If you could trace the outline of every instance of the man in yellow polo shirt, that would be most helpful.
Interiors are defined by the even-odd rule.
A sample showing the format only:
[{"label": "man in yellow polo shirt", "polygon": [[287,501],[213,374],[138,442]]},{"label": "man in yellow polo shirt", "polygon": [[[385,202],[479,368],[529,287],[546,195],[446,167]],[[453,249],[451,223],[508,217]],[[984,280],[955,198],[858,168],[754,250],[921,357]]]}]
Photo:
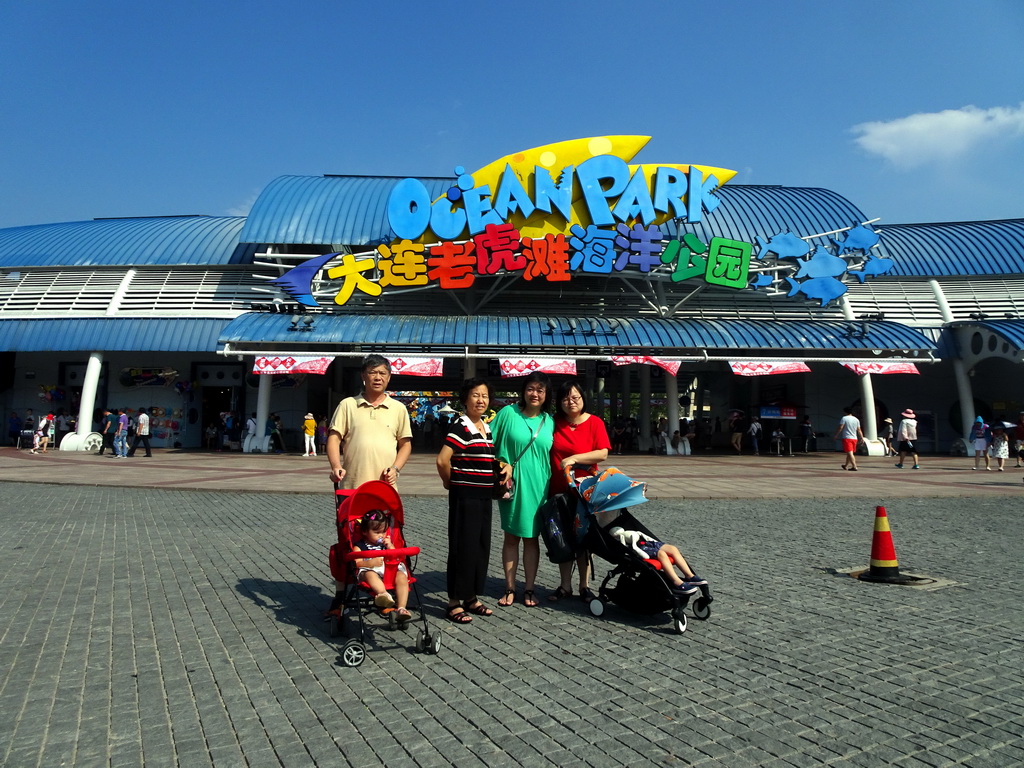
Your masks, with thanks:
[{"label": "man in yellow polo shirt", "polygon": [[353,489],[370,480],[381,480],[396,486],[401,469],[409,459],[412,447],[412,433],[409,415],[405,406],[386,393],[391,374],[389,360],[379,355],[370,355],[364,359],[361,372],[364,390],[360,395],[342,400],[333,414],[327,438],[327,453],[331,468],[330,479],[345,489]]}]

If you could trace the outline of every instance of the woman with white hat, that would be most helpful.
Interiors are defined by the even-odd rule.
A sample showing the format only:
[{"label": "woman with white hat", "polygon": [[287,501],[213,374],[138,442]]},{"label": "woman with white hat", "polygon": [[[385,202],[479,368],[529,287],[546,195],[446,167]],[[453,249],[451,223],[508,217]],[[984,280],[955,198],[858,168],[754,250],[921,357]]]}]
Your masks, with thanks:
[{"label": "woman with white hat", "polygon": [[897,433],[897,438],[899,454],[898,462],[895,466],[903,469],[905,455],[910,454],[914,460],[913,469],[919,469],[918,457],[915,442],[918,439],[916,413],[910,408],[901,413],[902,418]]},{"label": "woman with white hat", "polygon": [[305,447],[304,456],[316,456],[315,440],[316,428],[316,422],[312,413],[307,413],[304,418],[303,428]]}]

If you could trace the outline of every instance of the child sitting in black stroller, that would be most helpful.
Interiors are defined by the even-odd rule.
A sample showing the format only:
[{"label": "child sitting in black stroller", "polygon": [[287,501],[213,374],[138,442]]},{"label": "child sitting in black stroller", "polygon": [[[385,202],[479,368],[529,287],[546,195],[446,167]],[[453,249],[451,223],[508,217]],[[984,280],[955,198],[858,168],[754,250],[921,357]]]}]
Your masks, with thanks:
[{"label": "child sitting in black stroller", "polygon": [[[646,483],[632,480],[616,468],[607,468],[597,475],[569,482],[578,494],[574,524],[573,538],[592,554],[611,563],[614,567],[603,579],[596,598],[587,604],[593,616],[602,616],[608,601],[634,613],[650,615],[670,610],[676,632],[682,634],[687,628],[685,609],[693,598],[692,612],[695,618],[702,620],[709,618],[712,598],[707,581],[696,574],[676,547],[662,542],[628,511],[628,506],[647,502]],[[570,505],[553,503],[541,511],[554,514]],[[674,566],[683,572],[682,580],[675,571]]]}]

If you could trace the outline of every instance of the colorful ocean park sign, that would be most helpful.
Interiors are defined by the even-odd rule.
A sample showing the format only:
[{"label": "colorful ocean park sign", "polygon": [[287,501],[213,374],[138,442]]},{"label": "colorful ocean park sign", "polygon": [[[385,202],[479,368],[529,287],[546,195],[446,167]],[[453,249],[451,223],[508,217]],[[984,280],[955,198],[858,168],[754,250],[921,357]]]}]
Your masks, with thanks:
[{"label": "colorful ocean park sign", "polygon": [[[669,220],[697,223],[721,204],[714,191],[736,174],[729,169],[689,164],[628,164],[650,139],[644,136],[601,136],[551,144],[503,157],[469,175],[457,166],[455,182],[441,198],[433,199],[420,179],[407,178],[394,185],[387,203],[387,216],[394,238],[365,253],[331,253],[309,259],[273,281],[303,306],[319,306],[312,294],[312,283],[325,270],[327,279],[341,282],[333,303],[344,306],[357,291],[374,298],[388,289],[420,288],[433,285],[448,290],[470,288],[479,277],[517,273],[524,281],[568,282],[576,275],[608,275],[629,270],[666,273],[672,282],[696,279],[728,289],[754,288],[817,300],[824,306],[847,289],[838,277],[847,271],[847,260],[829,253],[822,247],[806,260],[812,246],[792,233],[781,233],[755,244],[714,236],[706,243],[691,232],[672,240],[658,226]],[[870,270],[866,264],[857,277],[885,273],[892,263],[880,259]],[[868,228],[857,237],[874,241],[863,250],[866,255],[879,238]]]}]

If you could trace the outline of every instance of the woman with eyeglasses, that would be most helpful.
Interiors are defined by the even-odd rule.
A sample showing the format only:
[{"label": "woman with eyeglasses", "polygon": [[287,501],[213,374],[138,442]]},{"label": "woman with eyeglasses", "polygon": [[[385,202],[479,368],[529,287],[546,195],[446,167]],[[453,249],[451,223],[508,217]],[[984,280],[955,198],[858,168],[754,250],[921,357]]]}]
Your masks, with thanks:
[{"label": "woman with eyeglasses", "polygon": [[524,578],[524,605],[531,608],[539,605],[535,593],[535,580],[539,564],[540,551],[538,538],[540,531],[538,510],[547,498],[551,468],[549,454],[552,445],[553,423],[547,412],[551,386],[547,374],[534,371],[525,378],[519,401],[500,410],[491,425],[498,462],[504,475],[514,480],[512,497],[498,501],[504,535],[502,554],[506,585],[504,594],[497,604],[510,607],[515,601],[516,593],[515,582],[519,561],[519,547],[521,541]]},{"label": "woman with eyeglasses", "polygon": [[[603,420],[587,412],[582,388],[577,380],[568,380],[559,387],[556,397],[556,413],[551,454],[551,470],[550,495],[568,492],[567,468],[572,467],[575,475],[579,477],[586,476],[596,464],[605,460],[609,454],[611,443]],[[590,565],[590,553],[578,546],[575,564],[579,570],[579,593],[581,600],[588,603],[596,597],[589,587]],[[547,599],[555,602],[572,596],[572,574],[574,562],[559,563],[560,585]]]},{"label": "woman with eyeglasses", "polygon": [[449,599],[446,617],[455,624],[469,624],[475,616],[490,616],[494,612],[480,601],[487,575],[490,546],[494,480],[494,445],[484,416],[489,407],[492,395],[489,383],[480,377],[465,380],[460,393],[464,415],[452,423],[435,462],[444,487],[449,491],[447,582]]}]

